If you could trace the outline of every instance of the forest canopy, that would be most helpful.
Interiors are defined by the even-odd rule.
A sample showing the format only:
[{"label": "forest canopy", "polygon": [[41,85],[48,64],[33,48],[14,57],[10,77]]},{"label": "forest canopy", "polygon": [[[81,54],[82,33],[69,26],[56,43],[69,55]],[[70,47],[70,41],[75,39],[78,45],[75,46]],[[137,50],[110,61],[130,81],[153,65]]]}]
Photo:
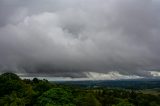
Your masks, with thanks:
[{"label": "forest canopy", "polygon": [[145,94],[141,92],[138,92],[134,90],[130,89],[110,88],[104,88],[106,87],[100,88],[83,88],[76,86],[60,84],[56,83],[52,83],[44,79],[45,80],[40,80],[36,78],[32,80],[28,79],[23,79],[23,80],[17,75],[13,73],[5,73],[0,75],[0,106],[159,106],[160,104],[160,95]]}]

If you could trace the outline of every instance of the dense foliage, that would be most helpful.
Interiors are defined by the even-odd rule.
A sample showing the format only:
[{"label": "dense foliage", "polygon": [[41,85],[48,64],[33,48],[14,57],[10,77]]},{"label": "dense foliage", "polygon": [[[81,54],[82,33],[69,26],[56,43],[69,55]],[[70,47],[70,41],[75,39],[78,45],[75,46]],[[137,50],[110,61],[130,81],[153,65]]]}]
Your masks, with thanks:
[{"label": "dense foliage", "polygon": [[1,75],[0,76],[0,106],[160,106],[160,95],[145,94],[141,92],[139,92],[132,90],[127,89],[127,90],[123,89],[99,88],[82,88],[78,87],[68,86],[61,84],[55,84],[51,83],[46,80],[40,80],[36,78],[32,80],[27,79],[23,80],[20,79],[16,74],[10,73],[5,73]]}]

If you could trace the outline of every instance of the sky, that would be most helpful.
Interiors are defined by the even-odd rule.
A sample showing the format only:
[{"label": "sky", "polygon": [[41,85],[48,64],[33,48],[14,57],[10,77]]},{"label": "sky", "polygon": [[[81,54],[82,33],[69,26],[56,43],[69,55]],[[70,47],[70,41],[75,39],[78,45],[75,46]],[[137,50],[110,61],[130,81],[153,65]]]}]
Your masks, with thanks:
[{"label": "sky", "polygon": [[0,0],[0,73],[9,71],[29,76],[33,74],[34,75],[77,78],[110,79],[127,78],[160,77],[160,4],[160,0]]}]

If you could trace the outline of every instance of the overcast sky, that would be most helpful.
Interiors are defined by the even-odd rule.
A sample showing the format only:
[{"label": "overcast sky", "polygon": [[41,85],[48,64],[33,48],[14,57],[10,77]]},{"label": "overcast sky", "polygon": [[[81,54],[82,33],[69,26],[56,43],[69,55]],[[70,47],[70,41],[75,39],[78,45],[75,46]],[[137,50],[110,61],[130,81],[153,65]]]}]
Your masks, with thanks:
[{"label": "overcast sky", "polygon": [[0,0],[0,71],[3,72],[10,70],[17,73],[40,73],[53,74],[57,76],[76,77],[87,77],[87,72],[104,73],[117,72],[123,75],[132,75],[144,77],[150,77],[151,75],[150,71],[160,72],[160,0]]}]

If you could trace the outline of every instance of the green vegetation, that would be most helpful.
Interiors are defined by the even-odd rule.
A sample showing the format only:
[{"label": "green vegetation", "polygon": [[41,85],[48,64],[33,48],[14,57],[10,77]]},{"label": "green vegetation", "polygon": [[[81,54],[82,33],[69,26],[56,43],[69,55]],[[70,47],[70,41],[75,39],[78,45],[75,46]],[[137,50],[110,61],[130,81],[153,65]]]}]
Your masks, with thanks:
[{"label": "green vegetation", "polygon": [[40,80],[36,78],[32,80],[27,79],[23,80],[19,78],[16,74],[10,73],[5,73],[1,75],[0,76],[0,106],[159,106],[160,104],[160,95],[157,95],[149,93],[144,93],[141,91],[129,90],[114,88],[83,88],[72,86],[65,85],[61,84],[57,84],[51,83],[46,80]]}]

